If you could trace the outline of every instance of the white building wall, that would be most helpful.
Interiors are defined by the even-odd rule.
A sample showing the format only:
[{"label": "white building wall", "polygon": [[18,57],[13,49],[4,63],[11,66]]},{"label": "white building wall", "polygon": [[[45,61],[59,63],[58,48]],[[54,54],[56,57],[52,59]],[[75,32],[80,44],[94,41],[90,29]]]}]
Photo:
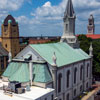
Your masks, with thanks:
[{"label": "white building wall", "polygon": [[[70,93],[71,97],[70,96],[70,100],[74,100],[71,98],[74,98],[80,95],[83,91],[87,90],[87,89],[86,85],[88,81],[88,87],[89,89],[91,85],[90,82],[90,78],[91,80],[90,76],[91,72],[90,71],[91,66],[90,65],[90,60],[86,60],[78,62],[77,63],[66,66],[60,69],[58,69],[57,74],[57,91],[58,89],[58,76],[60,72],[62,75],[62,80],[61,85],[62,83],[61,92],[56,94],[58,95],[58,100],[62,98],[65,98],[61,100],[66,100],[66,97],[67,93]],[[70,71],[70,78],[69,83],[70,81],[69,88],[66,87],[66,80],[67,82],[66,74],[69,69]],[[76,79],[76,84],[74,84],[74,69],[77,68]],[[82,75],[83,76],[81,81],[80,78],[80,70],[81,66],[83,66]],[[89,65],[88,74],[88,78],[86,74],[87,72],[87,67],[86,69],[88,63]],[[74,91],[76,88],[76,94],[74,97]]]}]

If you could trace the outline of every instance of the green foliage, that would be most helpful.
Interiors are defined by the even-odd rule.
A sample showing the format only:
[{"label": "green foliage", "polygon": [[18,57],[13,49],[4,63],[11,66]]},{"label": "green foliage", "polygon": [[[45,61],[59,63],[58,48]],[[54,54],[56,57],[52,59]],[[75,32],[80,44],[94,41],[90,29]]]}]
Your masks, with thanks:
[{"label": "green foliage", "polygon": [[92,42],[92,39],[90,38],[88,38],[84,35],[80,35],[79,34],[78,39],[80,42],[80,48],[82,48],[86,53],[90,53],[89,52],[90,43]]},{"label": "green foliage", "polygon": [[100,39],[96,40],[92,40],[91,38],[88,38],[84,35],[80,35],[79,34],[78,39],[80,42],[80,48],[81,48],[87,53],[89,53],[89,49],[91,41],[93,44],[93,74],[100,74]]}]

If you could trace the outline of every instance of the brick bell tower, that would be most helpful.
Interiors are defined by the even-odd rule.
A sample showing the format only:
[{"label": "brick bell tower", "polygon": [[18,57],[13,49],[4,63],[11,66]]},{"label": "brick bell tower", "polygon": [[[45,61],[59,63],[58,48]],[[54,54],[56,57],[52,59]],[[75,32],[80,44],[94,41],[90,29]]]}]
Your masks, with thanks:
[{"label": "brick bell tower", "polygon": [[95,29],[94,18],[92,14],[91,14],[88,20],[88,25],[87,30],[88,28],[87,32],[89,33],[86,34],[90,35],[88,34],[94,34],[95,33]]},{"label": "brick bell tower", "polygon": [[10,15],[8,15],[2,23],[1,29],[2,35],[1,33],[2,43],[3,47],[9,52],[11,52],[12,56],[13,57],[14,57],[18,54],[20,50],[19,45],[19,29],[18,22]]}]

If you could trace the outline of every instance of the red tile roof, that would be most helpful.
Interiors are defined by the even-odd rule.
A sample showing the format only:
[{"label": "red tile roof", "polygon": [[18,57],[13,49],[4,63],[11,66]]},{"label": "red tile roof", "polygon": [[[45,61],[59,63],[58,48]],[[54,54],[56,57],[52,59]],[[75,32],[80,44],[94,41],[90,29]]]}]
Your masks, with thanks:
[{"label": "red tile roof", "polygon": [[89,35],[87,34],[86,36],[91,38],[94,39],[100,39],[100,34]]},{"label": "red tile roof", "polygon": [[[91,34],[87,34],[85,35],[89,38],[96,39],[100,39],[100,34],[93,34],[89,35]],[[81,35],[80,33],[79,35],[75,35],[77,36]]]}]

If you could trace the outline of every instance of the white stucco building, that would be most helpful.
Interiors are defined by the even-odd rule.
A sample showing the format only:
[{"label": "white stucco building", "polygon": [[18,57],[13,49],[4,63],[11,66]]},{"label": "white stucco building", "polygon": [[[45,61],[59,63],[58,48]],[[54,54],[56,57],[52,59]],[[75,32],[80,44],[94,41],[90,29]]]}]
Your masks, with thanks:
[{"label": "white stucco building", "polygon": [[3,74],[2,76],[4,81],[18,81],[22,83],[22,85],[25,85],[30,84],[31,86],[35,86],[43,88],[50,88],[55,90],[53,94],[51,94],[51,97],[53,96],[53,99],[51,98],[46,98],[40,99],[43,100],[54,100],[54,99],[58,100],[72,100],[79,96],[82,92],[87,90],[91,87],[92,83],[92,54],[93,48],[92,50],[92,45],[91,43],[90,50],[90,55],[86,54],[84,51],[79,48],[79,43],[76,36],[75,35],[75,18],[76,18],[72,3],[72,1],[70,0],[68,0],[68,2],[64,16],[64,32],[61,39],[61,42],[58,43],[44,44],[29,45],[24,49],[11,61],[6,70]]}]

